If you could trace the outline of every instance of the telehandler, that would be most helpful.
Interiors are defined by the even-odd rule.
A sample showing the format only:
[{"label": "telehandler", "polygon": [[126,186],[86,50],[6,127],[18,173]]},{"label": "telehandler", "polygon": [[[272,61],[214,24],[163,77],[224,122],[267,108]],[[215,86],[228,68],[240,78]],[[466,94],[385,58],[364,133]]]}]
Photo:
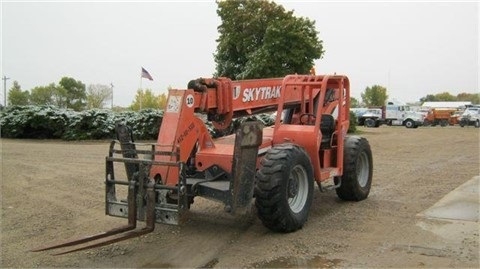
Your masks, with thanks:
[{"label": "telehandler", "polygon": [[[350,90],[349,78],[342,75],[288,75],[283,78],[261,79],[233,81],[227,78],[201,78],[190,81],[186,90],[170,89],[157,142],[152,144],[134,143],[130,130],[123,123],[117,123],[116,129],[117,139],[111,142],[106,162],[105,191],[105,214],[127,218],[128,225],[97,234],[34,249],[38,251],[75,245],[75,248],[55,254],[61,254],[108,244],[144,234],[153,231],[155,223],[180,224],[197,196],[214,200],[224,204],[225,211],[234,214],[248,214],[254,202],[258,216],[265,227],[277,232],[292,232],[302,228],[308,217],[313,198],[315,182],[321,190],[334,189],[340,199],[358,202],[368,197],[371,188],[373,166],[371,149],[367,140],[358,136],[346,136],[349,124]],[[211,121],[214,127],[220,130],[229,128],[234,118],[267,112],[277,113],[274,126],[265,128],[257,121],[246,121],[236,130],[236,134],[212,140],[204,120]],[[114,167],[118,163],[125,167],[125,178],[117,178]],[[137,220],[147,222],[144,228],[136,229]],[[127,189],[125,197],[119,197],[121,185]]]}]

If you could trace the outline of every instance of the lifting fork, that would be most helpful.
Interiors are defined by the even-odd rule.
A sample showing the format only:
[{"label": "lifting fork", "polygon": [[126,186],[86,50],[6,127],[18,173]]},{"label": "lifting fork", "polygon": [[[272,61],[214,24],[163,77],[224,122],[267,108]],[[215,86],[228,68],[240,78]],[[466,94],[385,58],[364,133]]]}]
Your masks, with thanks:
[{"label": "lifting fork", "polygon": [[[146,210],[145,215],[146,227],[136,230],[138,208],[137,199],[138,190],[146,178],[144,171],[144,164],[135,163],[133,159],[137,159],[136,149],[128,129],[125,125],[116,123],[116,133],[122,147],[122,156],[131,160],[125,163],[125,166],[128,178],[128,192],[127,196],[128,204],[128,224],[123,226],[96,234],[73,239],[49,245],[36,248],[30,251],[36,252],[74,246],[80,247],[52,254],[59,255],[87,249],[103,246],[131,238],[140,236],[154,231],[156,217],[155,208],[156,199],[155,190],[155,183],[153,179],[149,179],[146,187]],[[109,157],[107,157],[107,179],[106,183],[108,187],[109,175],[113,178],[113,165],[112,160],[113,149],[115,142],[111,142]],[[108,194],[109,188],[106,189]],[[133,175],[138,174],[138,176]]]},{"label": "lifting fork", "polygon": [[151,180],[147,186],[146,225],[144,228],[135,230],[137,219],[137,211],[136,198],[137,188],[133,179],[130,183],[128,190],[128,225],[112,229],[107,231],[92,235],[74,239],[72,239],[62,242],[46,246],[43,246],[30,251],[35,252],[79,245],[87,244],[87,245],[53,254],[54,255],[59,255],[78,251],[98,247],[107,245],[149,233],[153,231],[155,226],[155,197],[154,184]]}]

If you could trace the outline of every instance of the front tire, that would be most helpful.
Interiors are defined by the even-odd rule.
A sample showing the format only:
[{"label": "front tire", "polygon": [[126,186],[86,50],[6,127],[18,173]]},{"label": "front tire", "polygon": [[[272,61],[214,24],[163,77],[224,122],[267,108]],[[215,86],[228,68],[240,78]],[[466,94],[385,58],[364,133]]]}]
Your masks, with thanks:
[{"label": "front tire", "polygon": [[406,129],[407,128],[414,128],[415,126],[415,122],[413,120],[409,119],[408,118],[405,122]]},{"label": "front tire", "polygon": [[368,197],[370,190],[372,181],[373,169],[373,160],[370,145],[366,139],[358,136],[348,136],[345,138],[343,175],[334,179],[336,185],[341,178],[341,185],[336,190],[337,195],[340,199],[350,201],[358,201],[366,199]]},{"label": "front tire", "polygon": [[257,171],[256,182],[254,193],[256,198],[255,203],[259,217],[264,225],[271,230],[278,232],[292,232],[302,228],[307,220],[310,207],[312,203],[314,186],[313,177],[313,170],[310,159],[305,150],[298,146],[293,144],[282,144],[274,147],[268,151],[266,155],[262,160],[260,169]]}]

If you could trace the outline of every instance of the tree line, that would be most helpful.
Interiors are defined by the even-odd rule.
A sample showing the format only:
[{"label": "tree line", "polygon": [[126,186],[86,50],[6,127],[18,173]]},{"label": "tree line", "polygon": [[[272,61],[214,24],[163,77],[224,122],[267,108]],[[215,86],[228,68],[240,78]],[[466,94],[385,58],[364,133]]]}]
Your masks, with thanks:
[{"label": "tree line", "polygon": [[[360,101],[353,97],[351,97],[351,107],[377,107],[385,105],[385,104],[388,99],[387,88],[380,85],[373,85],[366,88],[361,94],[361,101]],[[429,101],[469,101],[473,104],[480,104],[480,93],[460,93],[455,96],[446,91],[441,93],[433,94],[429,94],[424,97],[420,98],[419,101],[421,103]]]},{"label": "tree line", "polygon": [[13,82],[13,86],[8,93],[8,103],[11,105],[52,105],[61,108],[68,108],[77,111],[81,111],[87,107],[87,93],[84,85],[81,81],[68,77],[62,77],[58,84],[52,83],[46,86],[39,86],[35,87],[30,91],[26,90],[22,91],[20,84],[16,81]]},{"label": "tree line", "polygon": [[[18,81],[14,81],[12,87],[8,93],[8,104],[11,106],[26,106],[30,105],[39,106],[53,106],[65,109],[71,109],[75,111],[82,111],[92,109],[113,108],[112,97],[113,99],[113,87],[102,84],[91,84],[87,87],[82,81],[69,77],[62,77],[58,84],[52,83],[45,86],[37,86],[30,90],[22,90]],[[151,89],[138,89],[136,95],[128,109],[135,111],[143,109],[165,109],[167,98],[166,94],[155,95]]]}]

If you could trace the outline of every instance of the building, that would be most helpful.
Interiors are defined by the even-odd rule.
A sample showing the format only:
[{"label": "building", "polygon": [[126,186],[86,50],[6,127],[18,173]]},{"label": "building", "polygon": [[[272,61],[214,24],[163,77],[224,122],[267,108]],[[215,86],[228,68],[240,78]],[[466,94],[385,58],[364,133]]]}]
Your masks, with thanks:
[{"label": "building", "polygon": [[464,109],[467,105],[471,105],[471,101],[432,101],[430,102],[424,102],[421,106],[422,108],[427,109],[439,108],[450,109]]}]

